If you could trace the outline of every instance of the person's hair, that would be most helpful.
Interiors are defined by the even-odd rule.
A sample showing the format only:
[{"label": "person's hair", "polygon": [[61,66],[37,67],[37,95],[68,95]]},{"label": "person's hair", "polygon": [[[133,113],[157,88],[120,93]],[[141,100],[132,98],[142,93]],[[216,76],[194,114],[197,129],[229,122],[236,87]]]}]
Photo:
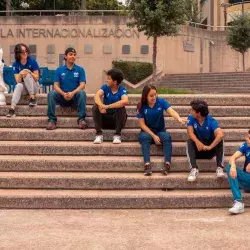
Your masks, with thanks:
[{"label": "person's hair", "polygon": [[250,134],[250,130],[249,128],[248,134]]},{"label": "person's hair", "polygon": [[137,110],[140,111],[143,105],[147,104],[147,98],[149,93],[152,89],[156,91],[157,93],[157,90],[155,86],[148,84],[149,85],[145,85],[142,91],[141,99],[140,101],[137,105]]},{"label": "person's hair", "polygon": [[191,101],[190,105],[195,112],[196,110],[196,112],[201,114],[202,117],[206,117],[209,113],[208,104],[203,100],[198,99]]},{"label": "person's hair", "polygon": [[112,69],[107,72],[107,76],[110,76],[113,81],[117,81],[117,85],[121,84],[122,80],[123,82],[124,76],[124,75],[122,71],[118,69],[114,68]]},{"label": "person's hair", "polygon": [[25,47],[25,48],[27,52],[28,57],[30,54],[30,50],[28,46],[26,44],[20,43],[21,44],[17,44],[14,49],[15,59],[18,61],[22,60],[21,59],[21,54],[22,50],[21,47]]}]

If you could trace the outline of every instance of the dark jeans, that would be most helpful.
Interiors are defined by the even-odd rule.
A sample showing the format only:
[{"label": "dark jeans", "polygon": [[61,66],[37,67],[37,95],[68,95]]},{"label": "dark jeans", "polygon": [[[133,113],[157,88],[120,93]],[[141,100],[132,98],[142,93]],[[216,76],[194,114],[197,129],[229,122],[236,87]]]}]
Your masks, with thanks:
[{"label": "dark jeans", "polygon": [[[141,145],[142,152],[144,160],[145,164],[146,163],[150,162],[150,145],[155,143],[151,135],[146,132],[142,131],[139,134],[138,138]],[[160,138],[162,146],[163,146],[163,150],[165,161],[171,163],[172,149],[172,142],[170,134],[167,132],[159,132],[155,134]]]},{"label": "dark jeans", "polygon": [[85,91],[80,91],[76,94],[74,96],[70,101],[65,100],[64,97],[55,91],[53,90],[48,93],[48,110],[47,114],[50,122],[56,122],[57,120],[55,113],[56,104],[57,105],[59,105],[63,107],[71,107],[69,106],[76,107],[77,109],[77,114],[79,119],[77,120],[81,120],[85,119],[86,115],[86,95]]},{"label": "dark jeans", "polygon": [[[219,166],[223,167],[224,159],[224,149],[223,145],[224,143],[222,140],[218,145],[217,143],[216,147],[209,151],[198,151],[198,150],[195,143],[190,139],[188,139],[187,142],[187,146],[186,150],[188,161],[189,159],[190,168],[197,168],[198,170],[198,167],[196,163],[196,159],[212,159],[215,155],[216,157],[217,166]],[[211,141],[200,141],[205,145],[209,145],[213,142]]]},{"label": "dark jeans", "polygon": [[126,110],[125,107],[115,109],[114,112],[105,114],[102,114],[99,109],[97,105],[95,104],[92,109],[94,123],[97,135],[101,135],[102,133],[102,129],[107,129],[109,130],[114,129],[116,135],[121,135],[121,132],[122,130],[125,126],[127,118]]}]

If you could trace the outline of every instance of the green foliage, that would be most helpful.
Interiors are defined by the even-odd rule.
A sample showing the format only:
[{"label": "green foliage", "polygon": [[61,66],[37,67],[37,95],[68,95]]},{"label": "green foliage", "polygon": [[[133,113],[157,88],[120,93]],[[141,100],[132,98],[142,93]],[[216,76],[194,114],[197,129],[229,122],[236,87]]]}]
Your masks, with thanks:
[{"label": "green foliage", "polygon": [[199,18],[200,13],[199,6],[197,0],[186,0],[186,13],[188,21],[196,23],[200,23],[200,19]]},{"label": "green foliage", "polygon": [[243,54],[250,48],[250,17],[247,13],[242,15],[238,15],[234,17],[230,27],[228,28],[227,33],[227,43],[235,50]]},{"label": "green foliage", "polygon": [[171,36],[178,34],[178,26],[183,24],[187,21],[186,8],[186,0],[127,0],[128,7],[129,11],[129,15],[132,21],[128,25],[132,27],[136,27],[140,32],[144,32],[146,36],[150,37]]},{"label": "green foliage", "polygon": [[121,61],[113,61],[112,63],[114,68],[118,68],[119,69],[124,73],[125,79],[134,84],[136,84],[149,76],[153,73],[153,67],[152,63],[142,62],[129,61],[125,61],[119,60]]}]

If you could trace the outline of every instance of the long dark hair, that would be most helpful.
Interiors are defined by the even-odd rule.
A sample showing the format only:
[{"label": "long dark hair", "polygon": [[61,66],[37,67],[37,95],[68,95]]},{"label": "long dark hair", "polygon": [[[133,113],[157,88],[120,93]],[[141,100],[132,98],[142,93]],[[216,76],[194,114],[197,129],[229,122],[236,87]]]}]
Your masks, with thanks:
[{"label": "long dark hair", "polygon": [[142,106],[146,104],[147,104],[147,98],[150,91],[151,90],[153,89],[154,90],[157,92],[157,90],[155,86],[149,84],[145,86],[144,87],[142,93],[141,99],[139,103],[137,105],[137,110],[140,111],[141,111]]},{"label": "long dark hair", "polygon": [[27,52],[28,57],[30,54],[30,50],[28,46],[26,44],[20,43],[21,44],[17,44],[14,49],[15,57],[16,60],[19,61],[21,60],[21,56],[22,48],[20,47],[25,47],[25,48]]}]

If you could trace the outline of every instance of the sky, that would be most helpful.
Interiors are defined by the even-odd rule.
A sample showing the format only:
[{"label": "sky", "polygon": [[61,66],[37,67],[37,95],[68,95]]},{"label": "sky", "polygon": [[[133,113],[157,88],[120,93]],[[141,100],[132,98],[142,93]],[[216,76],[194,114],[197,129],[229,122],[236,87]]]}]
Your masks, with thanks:
[{"label": "sky", "polygon": [[124,5],[126,1],[127,0],[118,0],[118,1],[123,3]]}]

